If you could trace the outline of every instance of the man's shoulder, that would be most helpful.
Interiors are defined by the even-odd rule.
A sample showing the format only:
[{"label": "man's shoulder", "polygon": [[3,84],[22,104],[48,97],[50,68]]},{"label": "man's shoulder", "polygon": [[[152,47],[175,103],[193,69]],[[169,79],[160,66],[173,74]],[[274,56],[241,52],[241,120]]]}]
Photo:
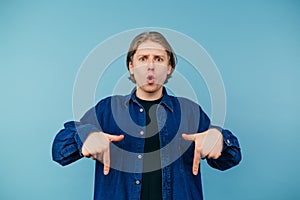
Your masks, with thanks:
[{"label": "man's shoulder", "polygon": [[178,111],[178,108],[181,112],[185,112],[192,113],[202,111],[202,109],[200,105],[194,101],[189,98],[184,97],[180,96],[176,96],[168,95],[168,97],[166,103],[168,105],[172,108],[173,108]]},{"label": "man's shoulder", "polygon": [[105,106],[112,103],[122,103],[120,104],[125,103],[130,99],[130,95],[110,95],[112,96],[108,96],[103,98],[98,102],[96,106]]},{"label": "man's shoulder", "polygon": [[180,96],[175,96],[169,95],[169,97],[170,101],[175,102],[180,102],[178,103],[183,104],[189,106],[199,106],[199,104],[189,98]]}]

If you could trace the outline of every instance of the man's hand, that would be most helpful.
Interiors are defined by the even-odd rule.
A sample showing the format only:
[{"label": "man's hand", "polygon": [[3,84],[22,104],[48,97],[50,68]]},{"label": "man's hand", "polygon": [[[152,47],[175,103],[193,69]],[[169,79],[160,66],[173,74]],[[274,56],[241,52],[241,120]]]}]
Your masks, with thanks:
[{"label": "man's hand", "polygon": [[214,128],[212,128],[204,132],[192,134],[182,134],[182,137],[186,140],[195,142],[194,158],[193,163],[193,174],[196,175],[198,174],[200,162],[201,158],[206,158],[204,157],[216,159],[220,157],[221,155],[222,150],[223,146],[223,137],[220,131]]},{"label": "man's hand", "polygon": [[110,142],[117,142],[123,140],[124,136],[124,135],[115,136],[117,135],[111,135],[101,132],[91,132],[83,144],[82,148],[82,152],[83,156],[88,157],[92,157],[92,159],[97,160],[103,161],[104,166],[104,170],[103,172],[106,176],[109,172],[110,166]]}]

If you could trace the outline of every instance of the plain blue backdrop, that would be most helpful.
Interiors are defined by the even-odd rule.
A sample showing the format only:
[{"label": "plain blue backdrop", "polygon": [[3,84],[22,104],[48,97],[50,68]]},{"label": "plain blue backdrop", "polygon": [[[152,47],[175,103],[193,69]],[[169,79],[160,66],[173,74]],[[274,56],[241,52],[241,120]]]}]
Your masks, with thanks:
[{"label": "plain blue backdrop", "polygon": [[[73,85],[80,66],[86,57],[96,45],[113,35],[129,29],[144,27],[159,27],[173,29],[188,35],[204,47],[218,66],[225,85],[227,97],[227,113],[225,127],[230,129],[238,136],[242,149],[243,159],[239,166],[224,172],[212,169],[206,164],[202,164],[204,195],[207,200],[229,200],[300,199],[299,187],[300,183],[299,163],[299,127],[300,95],[299,91],[300,59],[300,2],[295,0],[253,1],[148,1],[97,1],[93,0],[57,1],[20,1],[0,0],[0,83],[1,99],[0,110],[1,114],[0,177],[0,199],[57,199],[61,200],[70,199],[74,200],[93,199],[94,162],[85,158],[64,168],[51,161],[51,147],[54,136],[61,129],[64,122],[72,119],[72,99]],[[106,95],[97,90],[99,97]],[[208,109],[204,101],[204,110]]]}]

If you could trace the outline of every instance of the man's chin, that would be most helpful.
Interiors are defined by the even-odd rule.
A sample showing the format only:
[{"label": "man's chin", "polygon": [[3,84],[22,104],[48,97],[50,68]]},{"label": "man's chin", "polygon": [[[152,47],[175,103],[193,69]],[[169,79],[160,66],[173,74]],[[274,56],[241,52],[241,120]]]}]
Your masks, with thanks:
[{"label": "man's chin", "polygon": [[160,84],[152,83],[154,84],[146,84],[141,87],[145,92],[153,93],[158,91],[163,86]]}]

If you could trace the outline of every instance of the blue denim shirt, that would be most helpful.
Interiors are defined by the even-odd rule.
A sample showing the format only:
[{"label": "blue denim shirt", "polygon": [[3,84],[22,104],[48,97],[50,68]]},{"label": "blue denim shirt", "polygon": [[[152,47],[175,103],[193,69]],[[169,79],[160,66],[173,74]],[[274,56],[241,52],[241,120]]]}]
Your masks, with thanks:
[{"label": "blue denim shirt", "polygon": [[[83,116],[79,122],[71,121],[64,124],[64,129],[60,130],[56,136],[53,143],[52,152],[53,160],[64,166],[73,162],[83,157],[81,153],[82,145],[89,133],[96,131],[102,131],[109,134],[118,135],[122,134],[125,136],[123,141],[111,143],[110,147],[111,167],[110,171],[108,175],[103,175],[103,165],[101,161],[96,161],[94,195],[95,200],[105,199],[116,200],[131,200],[140,199],[143,164],[144,136],[146,121],[146,115],[143,108],[136,99],[135,90],[131,94],[124,96],[114,96],[103,99],[96,106],[92,108]],[[162,100],[156,111],[161,149],[160,150],[162,177],[162,195],[164,200],[171,199],[179,200],[186,199],[203,199],[201,180],[201,172],[196,176],[192,174],[192,169],[194,153],[194,142],[186,141],[181,137],[182,133],[191,134],[202,132],[211,128],[210,120],[199,105],[185,98],[180,98],[168,95],[164,87]],[[218,128],[221,132],[224,138],[222,154],[218,159],[206,159],[209,165],[214,168],[221,170],[226,170],[238,164],[241,159],[241,154],[239,144],[237,138],[228,130]],[[155,170],[148,166],[149,171]]]}]

